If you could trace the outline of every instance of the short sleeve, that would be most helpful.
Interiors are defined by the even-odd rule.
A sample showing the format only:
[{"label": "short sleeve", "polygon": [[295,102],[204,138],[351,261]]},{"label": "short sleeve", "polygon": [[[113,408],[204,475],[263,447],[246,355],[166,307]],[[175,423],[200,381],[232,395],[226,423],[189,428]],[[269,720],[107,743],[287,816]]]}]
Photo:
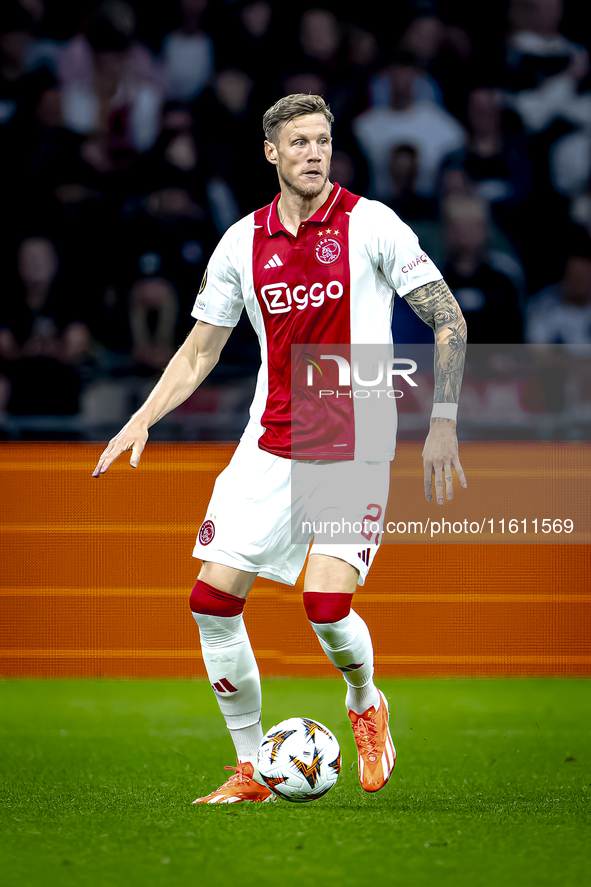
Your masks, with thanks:
[{"label": "short sleeve", "polygon": [[418,238],[411,228],[406,224],[388,207],[376,201],[368,201],[372,218],[371,231],[371,248],[378,265],[388,283],[400,296],[404,296],[420,286],[443,279],[442,274],[426,253],[421,249]]},{"label": "short sleeve", "polygon": [[239,271],[233,258],[236,254],[232,229],[229,229],[219,242],[211,257],[200,285],[192,312],[194,318],[220,327],[235,327],[240,317],[244,304]]}]

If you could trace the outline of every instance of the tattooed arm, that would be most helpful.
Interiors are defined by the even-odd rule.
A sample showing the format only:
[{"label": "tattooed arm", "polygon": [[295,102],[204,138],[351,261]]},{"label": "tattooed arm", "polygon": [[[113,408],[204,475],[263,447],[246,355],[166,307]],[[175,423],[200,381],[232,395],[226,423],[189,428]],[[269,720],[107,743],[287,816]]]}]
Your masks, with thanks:
[{"label": "tattooed arm", "polygon": [[420,287],[410,292],[405,298],[415,313],[434,330],[436,346],[434,364],[435,376],[434,403],[458,403],[462,379],[466,348],[466,324],[459,305],[444,281],[440,280]]},{"label": "tattooed arm", "polygon": [[[435,340],[434,372],[435,376],[434,393],[434,403],[458,404],[464,367],[466,347],[466,324],[459,305],[444,281],[440,280],[419,287],[404,297],[418,316],[434,330]],[[432,498],[432,476],[435,475],[436,498],[439,505],[443,505],[443,488],[442,471],[445,478],[446,494],[448,501],[453,495],[452,465],[454,467],[463,487],[468,486],[459,459],[455,420],[438,417],[431,419],[429,432],[423,452],[425,497],[429,502]]]}]

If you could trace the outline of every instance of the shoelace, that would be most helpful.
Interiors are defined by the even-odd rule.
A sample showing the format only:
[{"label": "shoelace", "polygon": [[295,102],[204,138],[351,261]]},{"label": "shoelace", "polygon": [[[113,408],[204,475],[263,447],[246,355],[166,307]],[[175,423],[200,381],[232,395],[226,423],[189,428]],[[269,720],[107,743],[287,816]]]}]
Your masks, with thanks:
[{"label": "shoelace", "polygon": [[246,775],[244,771],[245,769],[244,765],[239,765],[235,767],[229,765],[224,767],[224,770],[229,771],[235,771],[234,775],[227,780],[226,784],[233,784],[233,785],[246,783],[250,781],[250,777]]},{"label": "shoelace", "polygon": [[354,737],[359,750],[363,754],[376,753],[377,736],[376,738],[377,729],[374,722],[360,718],[353,726]]}]

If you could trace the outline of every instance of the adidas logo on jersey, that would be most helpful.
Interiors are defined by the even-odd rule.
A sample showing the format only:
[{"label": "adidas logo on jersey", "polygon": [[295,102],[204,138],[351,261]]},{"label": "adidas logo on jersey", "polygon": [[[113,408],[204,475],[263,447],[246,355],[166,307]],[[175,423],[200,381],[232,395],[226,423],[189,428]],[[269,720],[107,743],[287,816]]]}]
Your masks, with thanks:
[{"label": "adidas logo on jersey", "polygon": [[275,253],[268,263],[264,265],[264,268],[267,269],[283,266],[283,263],[279,256]]}]

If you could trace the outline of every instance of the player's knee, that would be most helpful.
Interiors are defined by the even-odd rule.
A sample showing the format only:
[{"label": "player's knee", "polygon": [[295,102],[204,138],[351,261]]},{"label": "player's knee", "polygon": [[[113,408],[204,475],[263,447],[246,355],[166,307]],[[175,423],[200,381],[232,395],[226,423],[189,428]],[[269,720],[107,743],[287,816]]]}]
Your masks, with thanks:
[{"label": "player's knee", "polygon": [[348,593],[332,593],[304,592],[303,599],[305,608],[309,621],[316,624],[336,623],[349,615],[353,595]]},{"label": "player's knee", "polygon": [[245,600],[217,589],[198,579],[190,595],[190,608],[194,614],[228,617],[240,615],[244,608]]}]

